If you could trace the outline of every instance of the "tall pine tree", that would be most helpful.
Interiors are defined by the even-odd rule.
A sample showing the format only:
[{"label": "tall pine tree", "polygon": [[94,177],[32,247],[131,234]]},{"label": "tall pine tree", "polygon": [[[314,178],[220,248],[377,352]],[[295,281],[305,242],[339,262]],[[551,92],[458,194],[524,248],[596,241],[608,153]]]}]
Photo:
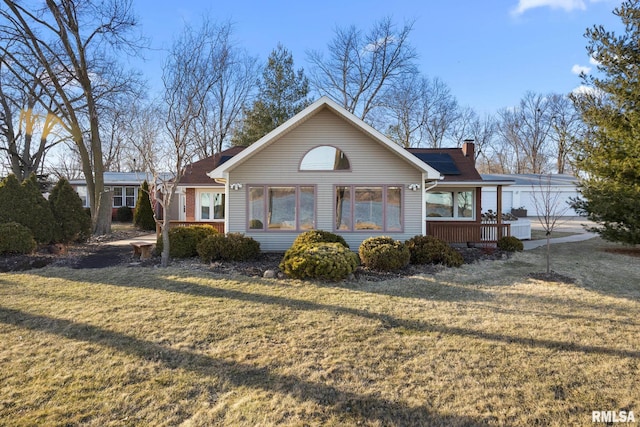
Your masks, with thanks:
[{"label": "tall pine tree", "polygon": [[238,146],[248,146],[277,127],[310,104],[308,97],[309,89],[309,83],[302,68],[295,71],[292,54],[282,45],[278,45],[269,56],[267,64],[262,74],[262,79],[259,83],[259,93],[251,108],[244,111],[244,117],[241,127],[234,135],[232,139],[232,144]]},{"label": "tall pine tree", "polygon": [[597,76],[583,76],[586,85],[593,89],[589,92],[573,95],[573,99],[590,131],[585,139],[580,142],[577,157],[577,166],[584,174],[585,178],[581,180],[582,199],[574,203],[574,207],[599,225],[593,228],[603,239],[636,245],[640,243],[640,10],[640,0],[630,0],[622,3],[613,13],[620,18],[624,26],[624,32],[619,35],[599,25],[587,30],[586,36],[589,40],[588,53],[599,63]]}]

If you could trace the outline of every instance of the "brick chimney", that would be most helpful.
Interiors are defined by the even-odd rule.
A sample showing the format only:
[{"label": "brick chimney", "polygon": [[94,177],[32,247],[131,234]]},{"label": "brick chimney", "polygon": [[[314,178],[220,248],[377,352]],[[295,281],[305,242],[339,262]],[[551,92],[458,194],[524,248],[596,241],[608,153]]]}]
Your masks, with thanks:
[{"label": "brick chimney", "polygon": [[475,165],[474,140],[472,139],[465,139],[463,142],[462,149],[462,153],[463,153],[465,157],[469,157]]}]

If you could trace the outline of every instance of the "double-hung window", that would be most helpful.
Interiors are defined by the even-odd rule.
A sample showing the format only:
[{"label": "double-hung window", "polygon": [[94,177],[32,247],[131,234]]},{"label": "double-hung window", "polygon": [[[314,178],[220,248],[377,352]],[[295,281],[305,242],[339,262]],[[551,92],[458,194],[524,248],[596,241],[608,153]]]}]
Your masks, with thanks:
[{"label": "double-hung window", "polygon": [[315,186],[307,186],[266,185],[262,186],[248,186],[248,208],[249,230],[288,231],[303,231],[315,228]]},{"label": "double-hung window", "polygon": [[403,230],[402,185],[383,185],[381,186],[335,186],[335,216],[334,225],[336,231],[364,231],[399,232]]},{"label": "double-hung window", "polygon": [[113,187],[113,207],[115,208],[125,206],[132,208],[136,207],[135,206],[136,198],[136,187],[130,186],[132,187]]}]

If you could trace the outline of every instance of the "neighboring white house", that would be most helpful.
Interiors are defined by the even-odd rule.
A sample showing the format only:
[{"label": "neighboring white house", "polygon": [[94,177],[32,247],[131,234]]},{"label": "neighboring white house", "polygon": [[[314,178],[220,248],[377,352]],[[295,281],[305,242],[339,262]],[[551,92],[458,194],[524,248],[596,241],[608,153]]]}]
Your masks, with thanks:
[{"label": "neighboring white house", "polygon": [[[112,190],[112,216],[114,219],[118,208],[126,206],[134,210],[137,202],[139,189],[144,181],[153,182],[153,175],[142,172],[104,172],[104,180],[105,190]],[[86,182],[84,179],[76,179],[68,181],[79,195],[83,202],[83,206],[88,208],[90,205]]]},{"label": "neighboring white house", "polygon": [[[554,193],[559,193],[559,203],[560,209],[567,208],[563,216],[577,216],[575,210],[569,206],[570,200],[579,197],[578,184],[577,178],[571,175],[551,174],[481,174],[482,178],[489,181],[510,180],[514,182],[511,186],[505,187],[502,192],[502,213],[510,213],[512,209],[524,208],[527,212],[527,216],[533,217],[537,216],[534,200],[534,193],[549,188]],[[497,201],[496,187],[482,187],[482,213],[489,210],[496,211]]]}]

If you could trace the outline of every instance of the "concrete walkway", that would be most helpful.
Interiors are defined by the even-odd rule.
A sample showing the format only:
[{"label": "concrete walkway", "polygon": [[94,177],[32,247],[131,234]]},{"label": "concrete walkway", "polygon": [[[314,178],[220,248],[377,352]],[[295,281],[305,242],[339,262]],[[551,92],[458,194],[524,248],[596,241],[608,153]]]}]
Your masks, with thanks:
[{"label": "concrete walkway", "polygon": [[[577,242],[587,240],[598,236],[598,234],[586,231],[584,225],[590,226],[594,224],[582,217],[573,217],[560,219],[554,228],[554,231],[565,232],[572,232],[577,234],[569,236],[549,239],[551,244]],[[529,250],[544,246],[548,243],[545,238],[538,240],[523,240],[524,250]],[[530,217],[532,230],[539,230],[544,231],[537,218],[535,217]]]},{"label": "concrete walkway", "polygon": [[153,234],[149,234],[136,237],[128,239],[105,242],[106,245],[115,246],[128,246],[132,243],[147,243],[156,244],[156,235],[154,232]]}]

